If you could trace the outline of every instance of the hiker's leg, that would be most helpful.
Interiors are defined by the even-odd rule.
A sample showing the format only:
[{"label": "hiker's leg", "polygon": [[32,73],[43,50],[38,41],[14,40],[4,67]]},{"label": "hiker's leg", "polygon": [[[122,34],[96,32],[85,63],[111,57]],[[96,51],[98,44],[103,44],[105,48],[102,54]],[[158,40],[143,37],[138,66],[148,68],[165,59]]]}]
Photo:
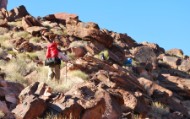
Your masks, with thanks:
[{"label": "hiker's leg", "polygon": [[48,74],[48,80],[52,80],[54,76],[54,71],[53,70],[54,68],[53,67],[49,67]]},{"label": "hiker's leg", "polygon": [[55,65],[55,69],[54,67],[55,73],[54,71],[55,75],[55,80],[57,80],[57,82],[60,78],[60,65]]}]

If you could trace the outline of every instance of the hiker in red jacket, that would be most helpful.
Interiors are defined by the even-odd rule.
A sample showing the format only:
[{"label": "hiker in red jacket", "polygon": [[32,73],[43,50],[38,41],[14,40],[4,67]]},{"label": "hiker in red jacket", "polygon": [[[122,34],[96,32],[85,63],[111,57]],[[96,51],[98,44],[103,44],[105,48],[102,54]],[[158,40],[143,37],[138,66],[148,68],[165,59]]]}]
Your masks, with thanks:
[{"label": "hiker in red jacket", "polygon": [[59,51],[58,50],[57,46],[58,40],[55,40],[55,35],[50,35],[48,40],[50,43],[50,45],[49,43],[47,47],[46,58],[46,63],[44,63],[48,66],[49,66],[48,76],[48,80],[52,80],[55,77],[56,80],[59,80],[60,78],[60,69],[61,61],[59,57],[58,56]]},{"label": "hiker in red jacket", "polygon": [[45,65],[48,66],[49,66],[48,79],[51,80],[55,77],[56,80],[59,80],[60,78],[60,68],[61,60],[66,61],[64,62],[68,62],[69,60],[69,58],[59,50],[57,46],[60,42],[60,38],[54,34],[51,33],[45,30],[44,29],[41,33],[43,39],[49,42],[51,44],[48,44],[47,49],[46,56]]}]

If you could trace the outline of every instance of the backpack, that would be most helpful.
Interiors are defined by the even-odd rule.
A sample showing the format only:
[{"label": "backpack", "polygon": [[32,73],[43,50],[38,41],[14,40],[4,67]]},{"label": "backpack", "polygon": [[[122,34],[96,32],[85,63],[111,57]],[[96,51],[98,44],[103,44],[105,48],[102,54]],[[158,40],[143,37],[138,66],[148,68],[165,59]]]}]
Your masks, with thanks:
[{"label": "backpack", "polygon": [[124,64],[125,66],[130,65],[132,65],[132,59],[131,58],[127,58],[124,62]]},{"label": "backpack", "polygon": [[45,66],[49,66],[60,65],[61,64],[61,60],[59,58],[55,57],[56,58],[47,58],[45,61]]}]

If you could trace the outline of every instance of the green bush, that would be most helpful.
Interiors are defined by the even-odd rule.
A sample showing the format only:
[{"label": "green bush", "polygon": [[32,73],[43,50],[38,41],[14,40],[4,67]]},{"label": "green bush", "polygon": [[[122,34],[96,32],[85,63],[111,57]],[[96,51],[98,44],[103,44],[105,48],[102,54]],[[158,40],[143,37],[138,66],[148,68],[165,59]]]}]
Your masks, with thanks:
[{"label": "green bush", "polygon": [[105,60],[108,60],[109,58],[109,51],[108,50],[104,50],[99,53],[100,54],[95,55],[96,58],[101,59],[101,55],[103,54],[105,58]]}]

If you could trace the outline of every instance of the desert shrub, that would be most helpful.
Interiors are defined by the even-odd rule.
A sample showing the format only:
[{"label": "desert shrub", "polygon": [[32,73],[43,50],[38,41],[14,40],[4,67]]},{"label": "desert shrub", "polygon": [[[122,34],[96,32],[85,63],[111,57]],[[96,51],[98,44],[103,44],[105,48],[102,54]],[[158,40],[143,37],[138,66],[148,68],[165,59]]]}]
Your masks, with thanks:
[{"label": "desert shrub", "polygon": [[66,25],[65,27],[64,25],[60,23],[59,26],[61,29],[65,30],[66,29]]},{"label": "desert shrub", "polygon": [[51,28],[50,23],[49,21],[46,21],[42,22],[42,25],[47,28],[50,29]]},{"label": "desert shrub", "polygon": [[36,68],[37,74],[37,75],[32,78],[34,78],[33,82],[34,81],[46,82],[47,81],[48,71],[48,67],[43,66],[41,67],[42,66],[38,67]]},{"label": "desert shrub", "polygon": [[76,58],[74,53],[67,52],[67,55],[70,60],[74,60]]},{"label": "desert shrub", "polygon": [[[44,115],[43,119],[74,119],[72,115],[71,113],[70,116],[67,118],[63,116],[65,115],[58,114],[54,114],[50,112],[51,113],[46,113],[48,114]],[[37,118],[40,119],[42,118]]]},{"label": "desert shrub", "polygon": [[7,33],[8,31],[9,33],[9,29],[8,29],[4,27],[0,27],[0,35],[3,35]]},{"label": "desert shrub", "polygon": [[22,61],[27,62],[27,63],[32,61],[28,55],[28,53],[26,52],[22,52],[24,53],[18,53],[16,58],[17,58],[18,61]]},{"label": "desert shrub", "polygon": [[26,58],[22,58],[25,56],[23,55],[20,56],[20,53],[17,58],[10,60],[12,61],[6,62],[5,63],[3,67],[2,67],[6,74],[7,75],[6,80],[7,80],[20,83],[23,84],[25,85],[23,86],[27,86],[28,84],[27,80],[24,80],[24,77],[28,74],[36,69],[35,65],[36,66],[33,62],[27,62]]},{"label": "desert shrub", "polygon": [[25,55],[26,53],[26,58],[28,58],[32,60],[36,58],[37,57],[40,59],[38,60],[44,61],[45,59],[45,55],[46,57],[45,52],[46,51],[40,50],[42,51],[30,52],[26,52]]},{"label": "desert shrub", "polygon": [[71,43],[69,47],[81,47],[82,46],[83,47],[87,45],[87,41],[75,41]]},{"label": "desert shrub", "polygon": [[151,116],[156,117],[159,119],[162,119],[162,116],[168,114],[169,112],[169,108],[165,105],[161,103],[157,102],[153,102],[152,104],[151,111],[149,112]]},{"label": "desert shrub", "polygon": [[138,114],[134,114],[133,117],[133,119],[144,119],[142,116]]},{"label": "desert shrub", "polygon": [[18,21],[14,22],[8,22],[8,25],[12,27],[22,27],[22,21]]},{"label": "desert shrub", "polygon": [[36,44],[34,43],[39,43],[41,41],[41,37],[31,37],[29,41],[31,41],[29,42]]},{"label": "desert shrub", "polygon": [[68,75],[74,77],[78,77],[84,80],[87,80],[88,79],[88,75],[80,70],[75,70],[68,72]]},{"label": "desert shrub", "polygon": [[64,33],[62,29],[55,28],[50,30],[52,31],[52,32],[57,35],[64,35]]},{"label": "desert shrub", "polygon": [[32,60],[34,60],[39,57],[38,56],[36,53],[27,53],[28,58]]},{"label": "desert shrub", "polygon": [[1,47],[6,48],[12,48],[12,44],[8,41],[11,39],[11,34],[9,33],[5,33],[7,34],[0,35],[0,41]]},{"label": "desert shrub", "polygon": [[109,59],[109,51],[108,50],[104,50],[102,51],[98,54],[93,57],[100,59],[101,59],[102,53],[104,56],[106,61],[107,60]]},{"label": "desert shrub", "polygon": [[4,41],[11,39],[10,38],[10,34],[2,34],[4,35],[0,35],[0,39],[1,43]]},{"label": "desert shrub", "polygon": [[30,39],[32,37],[31,34],[27,33],[29,32],[24,31],[20,31],[18,32],[14,32],[13,34],[13,38],[19,38]]},{"label": "desert shrub", "polygon": [[10,43],[11,42],[7,40],[1,43],[1,47],[5,49],[10,49],[8,50],[12,49],[13,45]]},{"label": "desert shrub", "polygon": [[46,56],[46,52],[42,50],[41,51],[37,51],[32,54],[36,54],[40,60],[44,61],[46,57],[44,56]]},{"label": "desert shrub", "polygon": [[54,92],[66,92],[68,89],[68,85],[67,85],[62,81],[48,80],[45,81],[48,85],[49,86],[53,89]]},{"label": "desert shrub", "polygon": [[66,36],[68,34],[66,30],[63,30],[63,36]]},{"label": "desert shrub", "polygon": [[33,77],[31,78],[33,78],[32,81],[37,82],[35,81],[44,82],[54,90],[52,91],[59,92],[63,92],[67,89],[68,89],[64,82],[63,83],[62,79],[59,81],[52,80],[48,80],[48,67],[42,66],[44,67],[39,67],[35,70],[37,71],[37,75]]}]

